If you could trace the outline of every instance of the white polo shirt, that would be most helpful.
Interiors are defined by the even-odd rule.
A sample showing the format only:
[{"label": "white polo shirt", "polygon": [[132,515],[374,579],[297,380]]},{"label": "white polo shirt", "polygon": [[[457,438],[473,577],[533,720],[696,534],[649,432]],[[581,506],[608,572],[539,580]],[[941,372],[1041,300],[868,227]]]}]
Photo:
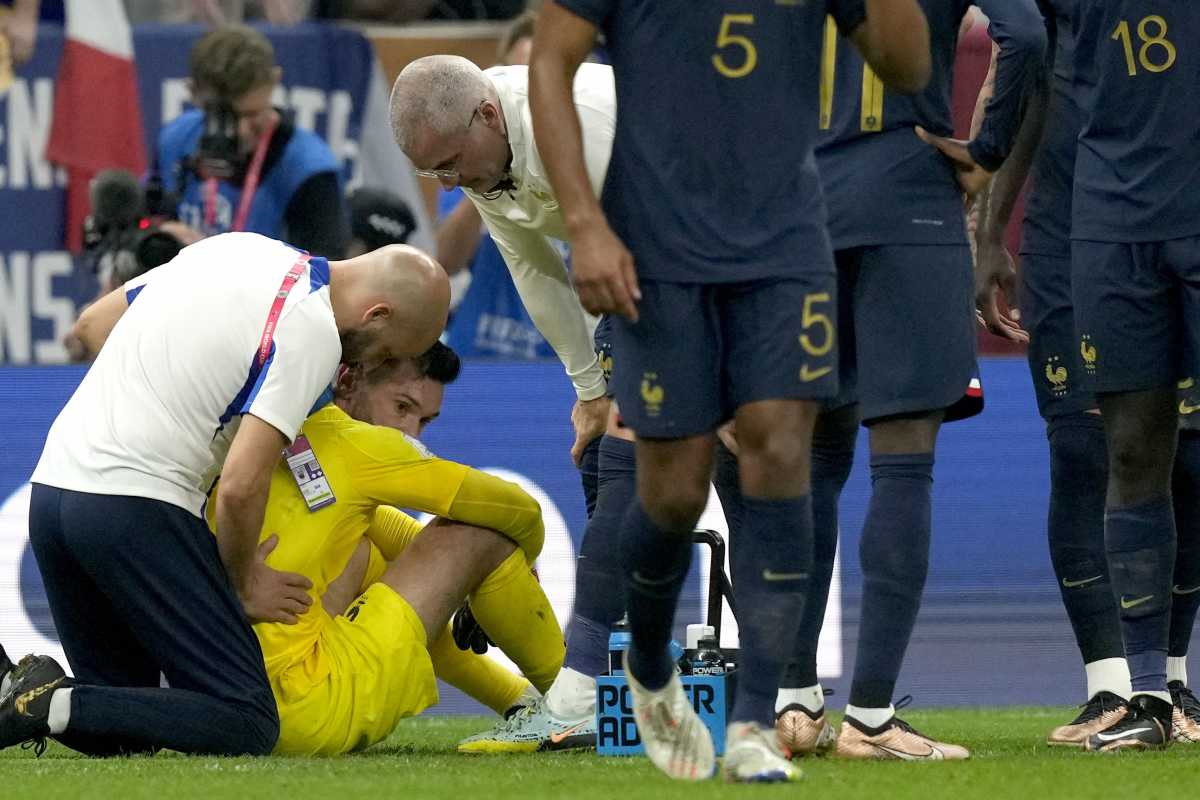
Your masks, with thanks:
[{"label": "white polo shirt", "polygon": [[329,263],[313,257],[285,300],[265,366],[257,368],[258,354],[269,310],[300,253],[285,244],[257,234],[231,233],[208,238],[184,249],[173,261],[125,284],[129,305],[83,380],[51,428],[31,481],[68,490],[109,495],[129,495],[165,501],[199,515],[207,492],[219,472],[241,415],[248,412],[274,426],[291,441],[320,395],[329,387],[342,353],[329,296]]},{"label": "white polo shirt", "polygon": [[[591,341],[596,321],[583,309],[560,254],[550,239],[567,241],[567,232],[562,213],[535,143],[529,103],[527,67],[517,65],[490,68],[484,72],[495,87],[505,119],[512,158],[510,173],[516,188],[491,201],[468,189],[463,191],[475,205],[512,274],[515,285],[536,327],[562,361],[580,399],[589,400],[603,395],[606,385]],[[616,100],[612,69],[606,65],[582,64],[574,78],[574,101],[581,125],[585,163],[595,194],[601,194],[611,152],[616,122]]]}]

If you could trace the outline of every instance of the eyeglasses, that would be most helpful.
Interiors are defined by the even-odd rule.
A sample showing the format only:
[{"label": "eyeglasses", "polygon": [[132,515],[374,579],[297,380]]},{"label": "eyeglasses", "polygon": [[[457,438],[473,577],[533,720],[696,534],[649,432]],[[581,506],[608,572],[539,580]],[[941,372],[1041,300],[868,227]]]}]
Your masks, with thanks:
[{"label": "eyeglasses", "polygon": [[[438,179],[457,180],[460,176],[458,165],[458,161],[461,156],[461,152],[454,160],[450,167],[442,169],[414,169],[416,176]],[[473,112],[465,129],[469,130],[473,123],[475,118],[479,115],[482,104],[487,101],[482,99]]]}]

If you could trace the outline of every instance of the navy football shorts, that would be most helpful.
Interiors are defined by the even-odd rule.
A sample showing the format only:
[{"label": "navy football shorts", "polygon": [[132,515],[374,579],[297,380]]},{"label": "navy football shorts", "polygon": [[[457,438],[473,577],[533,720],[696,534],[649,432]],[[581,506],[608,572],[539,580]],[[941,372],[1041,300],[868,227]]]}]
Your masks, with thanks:
[{"label": "navy football shorts", "polygon": [[612,318],[608,315],[602,315],[594,332],[593,338],[594,348],[606,381],[606,397],[613,398],[612,386],[612,377],[614,361],[614,352],[612,342]]},{"label": "navy football shorts", "polygon": [[1074,241],[1072,249],[1072,291],[1076,312],[1076,326],[1087,385],[1095,392],[1134,392],[1169,386],[1200,376],[1200,236],[1159,242],[1121,243]]},{"label": "navy football shorts", "polygon": [[613,316],[611,336],[614,351],[619,354],[613,366],[613,388],[624,422],[642,438],[680,438],[712,432],[746,403],[775,399],[819,399],[833,396],[837,387],[836,279],[832,271],[816,271],[793,278],[761,280],[726,284],[699,284],[643,280],[638,323]]},{"label": "navy football shorts", "polygon": [[970,251],[966,245],[884,245],[849,248],[835,252],[838,277],[841,358],[838,396],[824,405],[827,411],[857,402],[862,421],[946,409],[946,420],[961,419],[981,412],[983,405],[975,353],[974,281]]},{"label": "navy football shorts", "polygon": [[1030,337],[1027,355],[1040,414],[1046,420],[1090,410],[1098,407],[1093,393],[1085,387],[1085,361],[1076,331],[1071,282],[1071,258],[1039,254],[1023,254],[1021,262],[1021,295],[1020,300],[1021,322]]}]

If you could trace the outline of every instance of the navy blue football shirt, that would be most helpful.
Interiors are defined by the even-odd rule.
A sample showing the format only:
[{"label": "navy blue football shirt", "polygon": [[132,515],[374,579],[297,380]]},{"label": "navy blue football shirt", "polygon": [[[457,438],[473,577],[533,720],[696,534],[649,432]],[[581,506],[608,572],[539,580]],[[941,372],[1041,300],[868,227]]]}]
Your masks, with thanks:
[{"label": "navy blue football shirt", "polygon": [[807,265],[831,270],[822,191],[812,150],[817,131],[821,47],[826,15],[831,13],[844,33],[854,30],[865,19],[864,0],[558,0],[560,5],[603,30],[614,70],[618,108],[617,128],[602,200],[609,223],[632,251],[641,278],[688,283],[719,283],[795,275]]},{"label": "navy blue football shirt", "polygon": [[1105,242],[1152,242],[1200,235],[1200,106],[1195,98],[1200,85],[1200,3],[1195,0],[1076,0],[1074,83],[1084,116],[1076,160],[1072,236],[1076,239]]},{"label": "navy blue football shirt", "polygon": [[1073,0],[1038,0],[1046,19],[1050,40],[1049,57],[1053,62],[1047,118],[1042,141],[1030,173],[1031,183],[1025,206],[1025,214],[1022,230],[1021,253],[1070,258],[1072,199],[1076,145],[1081,125],[1081,111],[1073,95],[1073,40],[1071,22]]},{"label": "navy blue football shirt", "polygon": [[[827,28],[821,74],[820,137],[817,153],[829,210],[829,228],[835,249],[879,244],[966,244],[962,197],[950,162],[913,133],[917,124],[936,135],[953,135],[951,104],[954,63],[960,24],[973,0],[920,0],[930,28],[932,75],[926,90],[911,96],[888,91],[856,50]],[[1020,126],[1026,101],[1043,65],[1046,35],[1043,21],[1033,0],[974,0],[990,18],[989,33],[1001,48],[994,89],[981,130],[969,147],[972,157],[987,169],[996,170],[1008,155]]]}]

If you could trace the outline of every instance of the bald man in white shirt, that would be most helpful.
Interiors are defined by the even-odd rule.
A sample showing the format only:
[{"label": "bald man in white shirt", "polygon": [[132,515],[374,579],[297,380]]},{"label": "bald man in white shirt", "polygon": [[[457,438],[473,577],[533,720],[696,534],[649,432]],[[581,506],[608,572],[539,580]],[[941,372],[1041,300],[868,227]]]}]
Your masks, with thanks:
[{"label": "bald man in white shirt", "polygon": [[[525,65],[500,66],[482,70],[466,58],[440,55],[415,60],[400,73],[392,92],[391,117],[395,139],[421,176],[438,179],[445,189],[461,187],[482,218],[507,265],[531,319],[562,362],[579,398],[571,414],[576,436],[572,452],[576,464],[600,435],[598,491],[578,559],[574,611],[566,633],[568,646],[564,668],[544,701],[523,713],[520,719],[462,743],[460,749],[473,752],[522,751],[594,746],[594,676],[606,669],[608,628],[624,613],[616,561],[619,524],[634,493],[632,433],[622,427],[606,395],[606,374],[615,355],[608,351],[599,358],[593,340],[595,321],[581,306],[563,259],[553,240],[567,241],[567,227],[537,150],[528,103],[528,74]],[[604,65],[584,64],[575,78],[575,102],[583,133],[585,162],[593,190],[599,195],[604,183],[616,122],[616,100],[611,68]]]},{"label": "bald man in white shirt", "polygon": [[[28,655],[9,673],[0,702],[0,748],[31,741],[42,750],[48,735],[88,755],[118,755],[168,748],[188,754],[269,754],[279,733],[278,717],[251,622],[294,623],[310,603],[307,579],[265,565],[273,544],[258,545],[272,472],[285,446],[299,483],[296,502],[334,502],[311,448],[296,432],[329,384],[340,361],[367,364],[420,354],[434,342],[445,323],[449,294],[447,276],[437,263],[416,249],[397,244],[347,261],[329,262],[258,234],[231,232],[187,247],[171,262],[136,278],[90,307],[76,324],[79,337],[98,357],[52,426],[31,483],[30,539],[73,679],[51,657]],[[210,535],[202,509],[218,472],[223,486],[215,509],[219,535]]]}]

